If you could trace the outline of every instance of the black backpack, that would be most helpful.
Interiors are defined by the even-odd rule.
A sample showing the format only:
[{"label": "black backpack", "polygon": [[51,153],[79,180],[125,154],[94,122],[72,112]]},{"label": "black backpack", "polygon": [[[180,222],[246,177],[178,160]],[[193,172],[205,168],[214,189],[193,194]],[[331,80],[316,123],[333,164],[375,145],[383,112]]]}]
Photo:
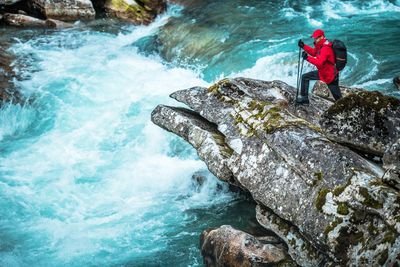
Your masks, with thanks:
[{"label": "black backpack", "polygon": [[342,41],[334,39],[332,43],[332,47],[335,57],[335,61],[336,69],[339,71],[343,70],[347,63],[347,49],[345,45]]}]

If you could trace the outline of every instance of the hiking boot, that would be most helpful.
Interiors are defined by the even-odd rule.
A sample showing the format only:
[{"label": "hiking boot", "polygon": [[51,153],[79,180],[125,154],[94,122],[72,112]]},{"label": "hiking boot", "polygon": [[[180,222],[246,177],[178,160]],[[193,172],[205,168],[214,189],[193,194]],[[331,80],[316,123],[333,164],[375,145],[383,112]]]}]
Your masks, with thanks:
[{"label": "hiking boot", "polygon": [[298,96],[298,97],[296,101],[296,103],[301,105],[304,104],[309,104],[309,100],[307,96],[303,96],[302,95]]}]

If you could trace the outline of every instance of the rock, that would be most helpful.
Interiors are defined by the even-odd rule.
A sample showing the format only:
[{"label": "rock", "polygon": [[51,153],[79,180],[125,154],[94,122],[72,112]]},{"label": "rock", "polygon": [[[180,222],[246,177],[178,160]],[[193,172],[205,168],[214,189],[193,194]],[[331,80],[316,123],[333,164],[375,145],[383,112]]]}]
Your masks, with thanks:
[{"label": "rock", "polygon": [[249,234],[239,230],[237,230],[228,225],[224,225],[216,229],[208,229],[202,232],[200,244],[201,250],[206,266],[227,266],[234,267],[267,266],[275,265],[284,266],[297,266],[287,253],[283,245],[277,245],[275,240],[274,244],[269,243],[267,239],[259,239]]},{"label": "rock", "polygon": [[7,5],[5,6],[9,5],[13,5],[23,1],[26,1],[24,0],[0,0],[0,6],[3,5]]},{"label": "rock", "polygon": [[46,27],[46,24],[44,20],[41,20],[30,16],[19,14],[15,14],[6,13],[4,16],[3,21],[7,24],[11,26],[24,27]]},{"label": "rock", "polygon": [[18,103],[22,103],[22,98],[20,94],[16,89],[11,81],[14,78],[16,78],[16,75],[14,71],[11,66],[12,62],[13,62],[14,58],[11,54],[6,51],[6,44],[1,44],[0,49],[0,108],[3,103],[7,102]]},{"label": "rock", "polygon": [[396,76],[393,80],[393,82],[397,89],[400,89],[400,76]]},{"label": "rock", "polygon": [[70,23],[67,23],[62,21],[51,19],[47,19],[45,22],[45,23],[48,28],[52,28],[61,29],[74,27],[74,25]]},{"label": "rock", "polygon": [[18,10],[17,13],[23,15],[28,15],[27,12],[26,12],[23,10]]},{"label": "rock", "polygon": [[390,145],[386,151],[385,152],[383,159],[383,166],[386,172],[383,178],[384,181],[400,190],[400,139],[397,140],[397,141]]},{"label": "rock", "polygon": [[[326,83],[325,83],[321,81],[317,81],[314,86],[312,90],[312,93],[324,99],[328,100],[332,102],[335,102],[335,100],[332,95]],[[360,88],[353,88],[342,86],[340,86],[341,94],[342,92],[342,97],[346,97],[348,95],[352,93],[355,93],[363,91],[366,91]]]},{"label": "rock", "polygon": [[90,20],[95,18],[95,11],[92,4],[91,0],[31,0],[31,5],[32,9],[36,11],[43,17],[47,19],[52,19],[66,21],[86,20]]},{"label": "rock", "polygon": [[129,21],[135,24],[149,24],[155,19],[158,14],[160,14],[166,10],[166,4],[164,0],[106,0],[105,5],[105,10],[108,16],[118,18]]},{"label": "rock", "polygon": [[321,126],[326,135],[332,140],[346,145],[366,153],[375,155],[382,156],[388,146],[400,137],[400,100],[389,96],[385,96],[378,92],[363,91],[351,94],[339,100],[324,113],[321,120]]},{"label": "rock", "polygon": [[[400,208],[400,199],[399,192],[383,183],[381,178],[385,172],[348,148],[327,139],[319,125],[305,119],[311,117],[305,109],[302,114],[292,112],[292,102],[296,89],[278,81],[269,82],[240,78],[223,80],[208,88],[196,87],[172,93],[171,97],[185,104],[193,110],[163,106],[158,106],[152,113],[152,121],[162,127],[179,135],[193,145],[212,173],[222,180],[237,184],[251,193],[254,200],[262,206],[257,213],[257,217],[262,225],[273,230],[287,243],[291,257],[302,266],[314,266],[324,262],[332,262],[338,265],[391,265],[395,262],[400,250],[400,218],[397,213]],[[315,95],[315,109],[310,109],[310,114],[318,114],[322,106],[329,106],[330,101],[322,100]],[[273,216],[266,215],[267,208]]]}]

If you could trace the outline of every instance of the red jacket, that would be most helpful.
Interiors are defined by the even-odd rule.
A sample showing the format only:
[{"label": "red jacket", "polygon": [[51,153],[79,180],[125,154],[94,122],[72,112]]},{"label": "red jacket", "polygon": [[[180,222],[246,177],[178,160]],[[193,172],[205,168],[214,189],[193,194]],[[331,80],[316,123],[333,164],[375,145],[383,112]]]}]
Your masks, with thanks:
[{"label": "red jacket", "polygon": [[317,67],[320,80],[328,84],[329,84],[334,80],[336,72],[335,65],[335,58],[334,53],[332,47],[332,43],[324,38],[319,43],[315,44],[315,49],[307,45],[304,45],[304,49],[309,55],[306,60]]}]

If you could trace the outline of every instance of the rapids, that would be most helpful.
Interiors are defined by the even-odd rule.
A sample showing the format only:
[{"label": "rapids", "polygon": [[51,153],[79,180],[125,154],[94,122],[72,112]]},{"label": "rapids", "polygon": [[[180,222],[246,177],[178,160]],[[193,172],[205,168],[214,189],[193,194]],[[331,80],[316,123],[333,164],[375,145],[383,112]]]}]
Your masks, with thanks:
[{"label": "rapids", "polygon": [[[356,0],[348,1],[331,0],[323,1],[232,1],[190,0],[184,6],[170,5],[168,13],[149,26],[135,26],[103,20],[87,25],[78,22],[77,28],[58,31],[0,29],[1,39],[12,43],[8,50],[18,56],[13,66],[21,78],[13,82],[30,101],[23,105],[4,105],[0,111],[0,266],[200,266],[202,262],[198,245],[200,232],[208,227],[230,224],[246,230],[254,216],[254,205],[231,191],[208,172],[191,147],[177,137],[158,128],[150,122],[150,112],[159,103],[173,103],[167,97],[173,91],[194,86],[206,86],[225,76],[243,76],[264,79],[280,79],[294,85],[296,81],[297,57],[297,39],[302,38],[311,43],[309,36],[315,27],[323,27],[328,36],[345,40],[350,52],[349,67],[343,72],[341,81],[345,84],[377,89],[399,97],[399,93],[392,88],[391,79],[399,70],[400,2],[383,0],[365,1]],[[198,171],[207,179],[201,187],[192,181],[191,176]]]}]

